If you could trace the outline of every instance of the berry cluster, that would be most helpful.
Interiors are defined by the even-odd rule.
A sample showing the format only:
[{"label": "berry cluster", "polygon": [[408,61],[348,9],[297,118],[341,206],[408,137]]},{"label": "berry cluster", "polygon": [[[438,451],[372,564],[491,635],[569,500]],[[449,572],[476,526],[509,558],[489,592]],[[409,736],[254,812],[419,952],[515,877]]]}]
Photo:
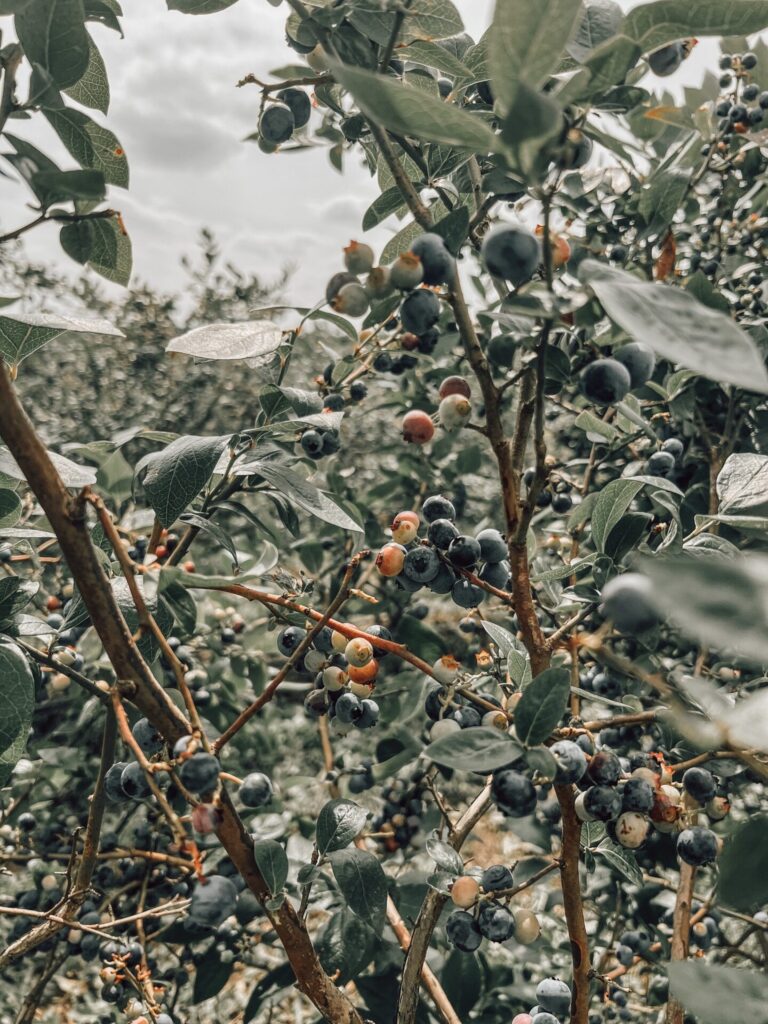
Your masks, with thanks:
[{"label": "berry cluster", "polygon": [[305,127],[310,120],[312,105],[309,95],[303,90],[293,87],[288,87],[277,92],[274,100],[264,107],[259,119],[258,130],[258,143],[261,150],[266,153],[274,153],[279,146],[289,141],[295,132]]}]

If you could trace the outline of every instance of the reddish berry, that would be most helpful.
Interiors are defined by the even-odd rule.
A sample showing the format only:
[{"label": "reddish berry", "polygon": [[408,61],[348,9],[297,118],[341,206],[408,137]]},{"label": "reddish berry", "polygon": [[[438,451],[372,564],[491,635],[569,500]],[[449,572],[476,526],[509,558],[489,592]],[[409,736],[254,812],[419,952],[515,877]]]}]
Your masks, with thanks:
[{"label": "reddish berry", "polygon": [[460,395],[467,398],[471,397],[471,389],[470,385],[464,377],[454,375],[446,378],[442,381],[439,390],[439,395],[441,399],[445,398],[450,395]]},{"label": "reddish berry", "polygon": [[434,434],[435,427],[429,415],[421,410],[411,410],[403,417],[402,424],[403,439],[407,442],[421,445],[431,440]]}]

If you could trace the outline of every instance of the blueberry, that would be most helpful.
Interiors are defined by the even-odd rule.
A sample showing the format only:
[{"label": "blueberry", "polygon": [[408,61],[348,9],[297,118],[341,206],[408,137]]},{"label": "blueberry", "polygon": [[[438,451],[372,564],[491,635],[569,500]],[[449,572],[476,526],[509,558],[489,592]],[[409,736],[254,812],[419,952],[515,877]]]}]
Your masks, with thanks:
[{"label": "blueberry", "polygon": [[629,572],[614,578],[606,584],[601,593],[602,603],[600,609],[604,617],[611,619],[620,631],[629,634],[646,631],[658,623],[658,616],[653,599],[653,592],[650,580],[638,573]]},{"label": "blueberry", "polygon": [[481,877],[480,883],[484,892],[491,892],[507,889],[513,887],[513,873],[507,866],[499,864],[492,865],[485,869]]},{"label": "blueberry", "polygon": [[361,702],[355,695],[350,692],[345,692],[335,701],[335,712],[340,722],[347,725],[354,724],[363,714],[363,710]]},{"label": "blueberry", "polygon": [[480,946],[482,939],[482,934],[473,916],[465,911],[457,910],[450,914],[446,921],[446,935],[450,943],[463,952],[473,952]]},{"label": "blueberry", "polygon": [[425,333],[437,323],[440,313],[440,301],[435,293],[426,289],[419,289],[407,295],[400,308],[400,317],[403,327],[407,331],[420,336]]},{"label": "blueberry", "polygon": [[475,537],[480,546],[480,551],[482,559],[486,562],[493,563],[499,563],[504,561],[508,556],[508,552],[507,545],[499,531],[491,528],[480,531]]},{"label": "blueberry", "polygon": [[554,782],[558,784],[570,784],[580,781],[587,768],[587,760],[584,753],[577,743],[567,740],[562,740],[557,742],[550,747],[550,752],[554,757],[557,764],[557,769]]},{"label": "blueberry", "polygon": [[552,498],[552,502],[551,502],[553,511],[560,515],[565,514],[570,511],[573,505],[573,500],[570,494],[564,493],[557,493]]},{"label": "blueberry", "polygon": [[[375,637],[387,641],[392,641],[392,634],[386,627],[379,624],[374,624],[367,628],[366,631],[370,637]],[[379,647],[373,642],[374,651],[377,655],[381,656],[387,653],[385,648]]]},{"label": "blueberry", "polygon": [[260,772],[253,772],[245,776],[239,789],[240,798],[245,807],[257,808],[270,803],[273,795],[273,789],[271,781],[268,776]]},{"label": "blueberry", "polygon": [[600,785],[595,785],[586,790],[583,795],[583,803],[585,811],[593,818],[605,822],[616,818],[622,811],[622,799],[621,794],[614,786]]},{"label": "blueberry", "polygon": [[33,831],[36,826],[36,820],[34,815],[29,812],[20,813],[16,823],[19,829],[23,832],[28,833]]},{"label": "blueberry", "polygon": [[[291,656],[294,653],[306,636],[306,630],[300,627],[294,626],[288,626],[279,633],[277,639],[277,646],[280,653],[287,657]],[[317,644],[317,637],[315,637],[315,644]]]},{"label": "blueberry", "polygon": [[145,756],[149,758],[158,753],[163,748],[163,741],[161,736],[149,722],[147,718],[141,718],[134,725],[132,729],[132,734]]},{"label": "blueberry", "polygon": [[276,99],[289,107],[294,119],[294,127],[299,128],[303,127],[308,123],[311,113],[311,102],[307,93],[297,88],[290,87],[276,92]]},{"label": "blueberry", "polygon": [[716,834],[711,830],[701,826],[693,826],[682,831],[678,836],[676,850],[679,857],[688,864],[694,866],[702,866],[716,861],[718,847]]},{"label": "blueberry", "polygon": [[[441,562],[439,573],[428,585],[430,590],[434,593],[440,595],[445,595],[451,593],[457,582],[457,578],[456,574],[451,567]],[[466,607],[473,607],[473,605],[469,605]]]},{"label": "blueberry", "polygon": [[617,349],[613,354],[613,358],[622,364],[627,370],[629,374],[632,388],[637,388],[645,384],[652,376],[655,366],[655,355],[649,347],[639,342],[631,342]]},{"label": "blueberry", "polygon": [[487,347],[487,355],[490,362],[499,367],[506,368],[511,368],[514,358],[519,346],[517,339],[513,335],[503,334],[491,338]]},{"label": "blueberry", "polygon": [[601,750],[593,756],[587,768],[587,776],[594,784],[602,786],[615,786],[621,777],[622,769],[619,757],[610,750]]},{"label": "blueberry", "polygon": [[125,765],[120,777],[120,783],[124,796],[134,800],[143,800],[148,798],[151,792],[144,770],[138,762],[134,761]]},{"label": "blueberry", "polygon": [[666,440],[662,443],[661,450],[670,453],[677,460],[682,457],[684,450],[683,442],[679,439],[674,437]]},{"label": "blueberry", "polygon": [[592,679],[592,687],[593,692],[599,695],[610,699],[614,699],[620,696],[622,692],[621,683],[617,678],[608,672],[599,672]]},{"label": "blueberry", "polygon": [[425,546],[420,546],[407,551],[403,565],[403,573],[409,579],[419,583],[428,583],[435,579],[439,571],[441,565],[439,556],[434,548]]},{"label": "blueberry", "polygon": [[675,456],[670,452],[664,450],[653,452],[650,456],[646,465],[646,472],[650,475],[665,478],[669,477],[675,469]]},{"label": "blueberry", "polygon": [[428,524],[439,519],[446,519],[452,522],[456,519],[456,512],[453,504],[446,498],[440,495],[434,495],[427,498],[424,502],[421,511],[422,516]]},{"label": "blueberry", "polygon": [[531,814],[535,808],[537,800],[536,791],[531,781],[525,776],[511,769],[503,769],[494,773],[492,785],[492,795],[497,805],[502,812],[511,817],[521,817]]},{"label": "blueberry", "polygon": [[626,367],[616,359],[602,358],[590,363],[581,373],[581,388],[584,395],[589,401],[601,406],[610,405],[622,400],[631,389],[631,377]]},{"label": "blueberry", "polygon": [[459,531],[453,522],[447,519],[435,519],[429,525],[427,535],[430,542],[437,548],[443,551],[447,550],[452,541],[459,536]]},{"label": "blueberry", "polygon": [[441,236],[431,232],[427,232],[417,237],[411,245],[410,249],[421,261],[424,273],[423,280],[426,285],[450,284],[455,272],[455,266],[453,257],[446,247],[444,240]]},{"label": "blueberry", "polygon": [[478,918],[478,926],[482,935],[491,941],[499,943],[507,941],[514,934],[515,926],[515,919],[513,915],[506,907],[493,903],[487,903],[481,908]]},{"label": "blueberry", "polygon": [[207,794],[212,792],[217,788],[220,765],[218,759],[206,752],[197,752],[183,762],[179,771],[179,776],[184,786],[192,792],[198,794]]},{"label": "blueberry", "polygon": [[750,102],[758,98],[760,91],[759,86],[755,83],[751,83],[743,88],[741,95],[743,100]]},{"label": "blueberry", "polygon": [[447,554],[449,559],[453,565],[459,568],[469,568],[473,566],[480,560],[481,554],[481,545],[476,539],[467,535],[459,535],[453,540],[449,546]]},{"label": "blueberry", "polygon": [[113,802],[121,802],[125,797],[125,793],[122,787],[121,781],[122,773],[127,766],[128,762],[116,762],[111,767],[106,774],[104,782],[104,788],[107,799]]},{"label": "blueberry", "polygon": [[361,381],[355,381],[350,386],[350,397],[351,401],[356,402],[362,401],[366,396],[368,392],[367,386]]},{"label": "blueberry", "polygon": [[649,814],[654,804],[654,790],[652,786],[646,779],[638,778],[628,778],[622,789],[622,810],[628,812],[636,812]]},{"label": "blueberry", "polygon": [[376,725],[379,719],[379,707],[376,702],[368,698],[363,698],[360,703],[362,712],[354,722],[355,726],[360,729],[364,729],[371,728]]},{"label": "blueberry", "polygon": [[294,116],[289,106],[284,103],[275,103],[264,110],[259,121],[259,133],[266,142],[272,145],[278,145],[290,139],[295,127]]},{"label": "blueberry", "polygon": [[304,432],[301,437],[300,442],[302,448],[306,454],[313,458],[317,458],[321,456],[323,452],[323,435],[317,430],[311,429]]},{"label": "blueberry", "polygon": [[556,1015],[562,1016],[569,1013],[571,1002],[571,991],[567,984],[556,978],[546,978],[539,983],[536,989],[536,998],[538,1003],[544,1010]]},{"label": "blueberry", "polygon": [[238,893],[235,885],[229,878],[219,875],[213,875],[197,883],[192,892],[189,913],[190,918],[198,925],[211,928],[215,927],[222,923],[226,918],[235,913]]},{"label": "blueberry", "polygon": [[[325,295],[327,303],[331,303],[343,286],[348,283],[357,282],[357,278],[347,271],[341,271],[333,275],[330,279],[326,287]],[[382,353],[382,355],[387,355],[387,353]]]},{"label": "blueberry", "polygon": [[514,286],[518,286],[531,279],[541,261],[541,246],[537,237],[524,226],[511,224],[499,224],[484,237],[481,250],[482,257],[489,272],[495,276],[511,282]]},{"label": "blueberry", "polygon": [[487,563],[482,569],[479,574],[479,578],[484,582],[498,589],[502,590],[506,589],[509,583],[510,575],[509,563],[505,562]]},{"label": "blueberry", "polygon": [[478,709],[472,706],[466,705],[455,710],[452,715],[453,720],[457,722],[462,729],[478,727],[481,723],[482,717]]},{"label": "blueberry", "polygon": [[486,597],[486,591],[467,580],[463,579],[456,579],[450,591],[453,602],[461,608],[473,608],[478,606]]},{"label": "blueberry", "polygon": [[758,62],[758,59],[755,53],[751,52],[746,52],[741,58],[741,67],[747,70],[751,70],[755,68]]},{"label": "blueberry", "polygon": [[625,945],[618,945],[615,952],[616,958],[621,965],[625,967],[629,967],[633,965],[635,955],[632,949]]},{"label": "blueberry", "polygon": [[681,65],[685,55],[685,50],[682,42],[674,42],[652,52],[648,57],[648,63],[651,70],[654,74],[663,77],[673,74]]},{"label": "blueberry", "polygon": [[700,804],[705,804],[717,794],[717,785],[714,776],[706,769],[694,766],[686,770],[682,778],[682,784],[685,790]]}]

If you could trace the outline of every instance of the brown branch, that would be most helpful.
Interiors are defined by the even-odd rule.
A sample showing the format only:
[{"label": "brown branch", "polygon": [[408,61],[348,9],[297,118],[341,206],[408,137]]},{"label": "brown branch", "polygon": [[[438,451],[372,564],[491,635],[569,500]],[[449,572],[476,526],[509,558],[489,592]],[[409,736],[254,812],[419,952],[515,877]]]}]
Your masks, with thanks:
[{"label": "brown branch", "polygon": [[[673,932],[670,945],[670,962],[685,960],[688,955],[691,915],[691,908],[696,868],[684,862],[680,865],[680,876],[673,916]],[[666,1006],[665,1024],[683,1024],[685,1009],[675,998],[670,997]]]},{"label": "brown branch", "polygon": [[572,976],[571,1024],[587,1024],[589,1011],[590,949],[584,918],[583,905],[580,888],[579,869],[581,822],[575,812],[574,790],[572,786],[556,785],[554,789],[561,809],[562,823],[562,847],[560,863],[560,873],[566,922],[571,946]]},{"label": "brown branch", "polygon": [[108,694],[97,686],[87,677],[78,671],[60,662],[56,658],[37,649],[18,638],[15,641],[17,645],[23,648],[27,654],[40,664],[53,669],[71,679],[106,706],[110,703]]}]

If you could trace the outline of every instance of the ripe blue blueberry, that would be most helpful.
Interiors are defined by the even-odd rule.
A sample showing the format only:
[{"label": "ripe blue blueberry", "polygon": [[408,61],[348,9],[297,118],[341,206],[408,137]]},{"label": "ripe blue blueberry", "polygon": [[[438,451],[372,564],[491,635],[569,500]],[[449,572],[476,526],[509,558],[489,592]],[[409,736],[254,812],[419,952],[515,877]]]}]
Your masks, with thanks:
[{"label": "ripe blue blueberry", "polygon": [[217,758],[207,753],[201,751],[194,754],[182,763],[179,772],[179,776],[184,786],[192,792],[198,794],[207,794],[212,792],[217,788],[220,765]]},{"label": "ripe blue blueberry", "polygon": [[504,561],[508,556],[508,552],[507,545],[499,531],[495,529],[489,528],[481,531],[475,536],[480,546],[481,557],[485,562],[492,563],[499,563]]},{"label": "ripe blue blueberry", "polygon": [[652,584],[648,578],[638,573],[630,572],[616,577],[606,584],[601,593],[602,602],[600,610],[604,617],[611,619],[621,632],[630,633],[644,632],[658,623],[658,616],[653,598]]},{"label": "ripe blue blueberry", "polygon": [[492,892],[510,888],[513,886],[513,872],[505,865],[497,864],[490,866],[483,871],[480,883],[484,892]]},{"label": "ripe blue blueberry", "polygon": [[495,903],[487,903],[481,908],[478,918],[478,926],[482,935],[491,941],[499,943],[507,941],[515,932],[515,919],[512,913],[505,907]]},{"label": "ripe blue blueberry", "polygon": [[120,779],[122,790],[124,795],[131,799],[139,801],[148,798],[151,792],[144,770],[138,762],[134,761],[128,763],[122,771]]},{"label": "ripe blue blueberry", "polygon": [[273,791],[272,783],[268,776],[260,772],[253,772],[245,776],[239,790],[240,799],[246,807],[255,808],[263,806],[271,802]]},{"label": "ripe blue blueberry", "polygon": [[323,435],[317,430],[311,429],[305,431],[302,435],[300,441],[301,446],[305,453],[315,460],[323,455]]},{"label": "ripe blue blueberry", "polygon": [[406,296],[400,308],[400,317],[403,327],[407,331],[420,336],[425,333],[437,323],[440,313],[440,301],[435,293],[427,289],[420,288]]},{"label": "ripe blue blueberry", "polygon": [[462,578],[456,579],[451,589],[451,597],[454,603],[462,608],[473,608],[478,606],[486,597],[486,591],[468,580]]},{"label": "ripe blue blueberry", "polygon": [[566,740],[562,740],[557,742],[550,747],[550,752],[554,757],[557,764],[557,769],[554,782],[558,784],[570,784],[580,781],[587,768],[587,760],[585,754],[576,742]]},{"label": "ripe blue blueberry", "polygon": [[718,846],[716,834],[710,829],[700,826],[694,826],[683,830],[678,836],[676,850],[680,859],[693,866],[702,866],[714,862],[717,856]]},{"label": "ripe blue blueberry", "polygon": [[436,520],[441,519],[446,519],[452,522],[456,519],[456,511],[454,505],[446,498],[441,495],[434,495],[427,498],[424,502],[421,511],[422,516],[428,524]]},{"label": "ripe blue blueberry", "polygon": [[605,785],[595,785],[586,790],[583,795],[583,806],[587,814],[593,818],[604,822],[614,819],[622,812],[622,797],[620,792],[616,787]]},{"label": "ripe blue blueberry", "polygon": [[141,718],[134,725],[132,729],[132,734],[142,751],[148,758],[158,753],[162,749],[163,743],[162,738],[152,725],[149,722],[147,718]]},{"label": "ripe blue blueberry", "polygon": [[682,778],[683,787],[697,802],[704,804],[716,796],[717,790],[717,784],[714,776],[705,768],[695,766],[686,770]]},{"label": "ripe blue blueberry", "polygon": [[606,786],[615,786],[621,777],[622,771],[621,761],[616,754],[609,750],[601,750],[592,757],[587,769],[587,775],[590,780],[597,785]]},{"label": "ripe blue blueberry", "polygon": [[229,878],[219,875],[212,875],[198,882],[193,889],[189,909],[189,916],[197,924],[204,927],[214,928],[235,912],[237,899],[237,890],[234,884]]},{"label": "ripe blue blueberry", "polygon": [[377,703],[369,698],[363,698],[360,703],[362,712],[354,723],[357,728],[362,729],[371,728],[376,725],[379,719],[379,707]]},{"label": "ripe blue blueberry", "polygon": [[646,465],[646,472],[650,475],[665,478],[669,477],[673,473],[676,461],[674,455],[670,452],[662,450],[651,453]]},{"label": "ripe blue blueberry", "polygon": [[631,389],[631,380],[629,372],[625,366],[615,359],[603,358],[590,363],[581,373],[581,390],[585,397],[592,403],[603,406],[614,404],[622,400]]},{"label": "ripe blue blueberry", "polygon": [[442,237],[432,232],[426,232],[415,239],[411,246],[411,250],[421,261],[424,275],[423,280],[426,285],[450,284],[455,272],[454,258],[448,250]]},{"label": "ripe blue blueberry", "polygon": [[335,702],[335,713],[341,723],[348,725],[354,724],[363,714],[363,710],[361,702],[357,696],[350,692],[343,692]]},{"label": "ripe blue blueberry", "polygon": [[489,272],[518,286],[531,279],[541,261],[541,245],[536,236],[522,225],[508,224],[499,224],[484,237],[481,250],[482,257]]},{"label": "ripe blue blueberry", "polygon": [[284,103],[275,103],[264,110],[259,121],[259,132],[262,138],[269,144],[275,146],[288,141],[293,133],[295,126],[294,117],[290,107]]},{"label": "ripe blue blueberry", "polygon": [[483,567],[478,575],[481,580],[489,585],[501,590],[505,590],[508,586],[510,577],[510,570],[509,563],[505,562],[493,563],[488,562]]},{"label": "ripe blue blueberry", "polygon": [[450,561],[453,565],[459,568],[469,568],[475,565],[480,560],[481,554],[481,545],[476,539],[467,535],[460,535],[453,540],[449,546],[447,554]]},{"label": "ripe blue blueberry", "polygon": [[674,438],[669,438],[663,442],[661,447],[662,451],[671,453],[676,460],[680,459],[684,451],[684,446],[682,441],[678,438],[672,437]]},{"label": "ripe blue blueberry", "polygon": [[[306,630],[300,627],[294,626],[287,626],[278,634],[277,641],[277,646],[280,653],[287,657],[292,655],[306,636]],[[317,645],[318,636],[315,636],[315,644]]]},{"label": "ripe blue blueberry", "polygon": [[430,583],[437,575],[441,565],[439,556],[434,548],[425,546],[419,546],[408,551],[405,557],[403,565],[403,573],[409,579],[419,583]]},{"label": "ripe blue blueberry", "polygon": [[122,787],[121,780],[122,772],[127,766],[128,762],[116,762],[111,767],[106,774],[104,782],[104,787],[107,798],[113,802],[121,802],[125,797],[125,793]]},{"label": "ripe blue blueberry", "polygon": [[447,519],[435,519],[429,525],[427,535],[430,542],[437,548],[443,551],[447,550],[452,541],[459,536],[459,531],[453,522]]},{"label": "ripe blue blueberry", "polygon": [[651,784],[646,779],[638,778],[628,778],[622,789],[622,810],[626,812],[636,812],[649,814],[654,804],[654,790]]},{"label": "ripe blue blueberry", "polygon": [[305,126],[308,122],[310,118],[312,108],[310,99],[307,93],[302,90],[292,87],[290,87],[276,92],[276,99],[289,107],[293,116],[295,128],[300,128]]},{"label": "ripe blue blueberry", "polygon": [[449,941],[458,949],[463,952],[473,952],[480,946],[482,939],[482,934],[473,916],[465,911],[457,910],[450,914],[446,921],[446,935]]},{"label": "ripe blue blueberry", "polygon": [[441,562],[439,573],[428,585],[430,590],[434,593],[440,595],[450,594],[457,582],[457,578],[455,573],[451,567]]},{"label": "ripe blue blueberry", "polygon": [[561,1016],[569,1013],[571,1002],[571,991],[567,984],[559,979],[551,977],[544,979],[537,985],[536,996],[539,1006],[550,1013]]},{"label": "ripe blue blueberry", "polygon": [[625,366],[630,376],[632,389],[637,388],[645,384],[652,376],[655,366],[655,355],[649,347],[639,342],[631,342],[615,350],[613,358]]},{"label": "ripe blue blueberry", "polygon": [[537,800],[536,790],[529,778],[511,769],[503,769],[496,772],[493,777],[492,788],[492,796],[500,810],[505,814],[512,817],[521,817],[531,814],[535,808]]}]

